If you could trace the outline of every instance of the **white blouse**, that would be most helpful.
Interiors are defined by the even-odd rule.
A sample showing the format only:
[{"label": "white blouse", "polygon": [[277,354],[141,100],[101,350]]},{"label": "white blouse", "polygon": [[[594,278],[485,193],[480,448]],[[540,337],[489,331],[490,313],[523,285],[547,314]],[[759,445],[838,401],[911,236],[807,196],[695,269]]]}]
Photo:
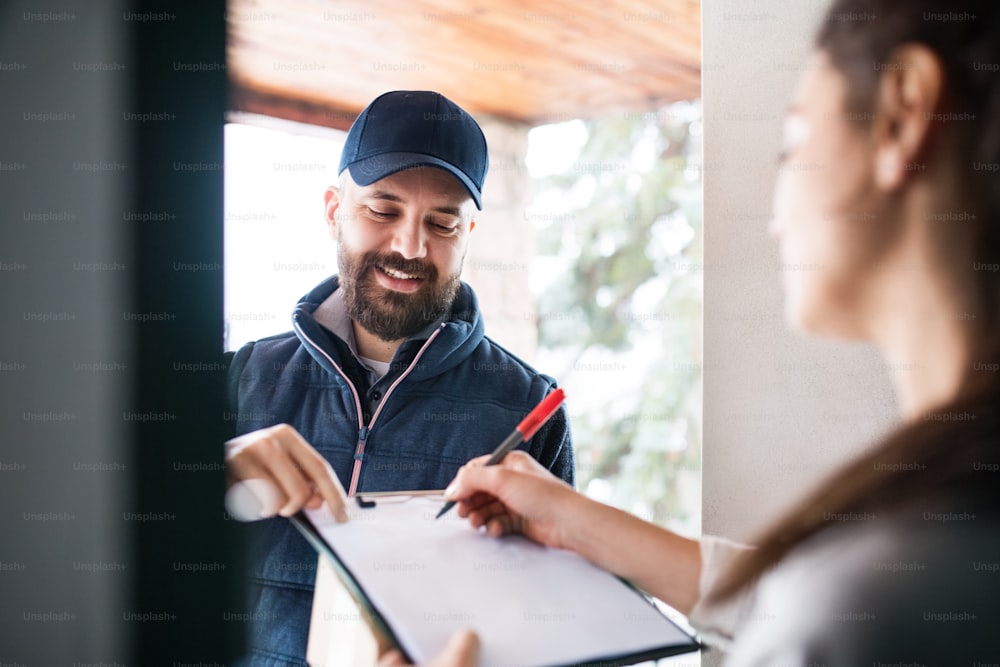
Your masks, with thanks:
[{"label": "white blouse", "polygon": [[1000,520],[963,512],[931,511],[902,518],[891,514],[850,517],[805,542],[751,588],[720,605],[709,606],[702,600],[734,557],[748,547],[720,538],[702,538],[703,569],[699,585],[701,597],[688,619],[706,641],[727,651],[727,667],[773,667],[781,665],[904,665],[911,666],[1000,664],[1000,539]]}]

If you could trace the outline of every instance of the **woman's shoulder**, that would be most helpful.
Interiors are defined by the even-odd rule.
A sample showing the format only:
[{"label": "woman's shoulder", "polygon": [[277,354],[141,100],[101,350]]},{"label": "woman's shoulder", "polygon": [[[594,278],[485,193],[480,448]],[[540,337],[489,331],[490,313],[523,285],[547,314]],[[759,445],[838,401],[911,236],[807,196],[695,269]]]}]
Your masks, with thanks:
[{"label": "woman's shoulder", "polygon": [[731,665],[800,664],[910,664],[970,664],[996,657],[994,630],[1000,623],[1000,607],[994,598],[1000,578],[1000,517],[994,510],[952,498],[947,502],[924,503],[891,513],[866,512],[826,518],[834,524],[798,547],[782,563],[762,578],[757,589],[754,607],[731,650]]}]

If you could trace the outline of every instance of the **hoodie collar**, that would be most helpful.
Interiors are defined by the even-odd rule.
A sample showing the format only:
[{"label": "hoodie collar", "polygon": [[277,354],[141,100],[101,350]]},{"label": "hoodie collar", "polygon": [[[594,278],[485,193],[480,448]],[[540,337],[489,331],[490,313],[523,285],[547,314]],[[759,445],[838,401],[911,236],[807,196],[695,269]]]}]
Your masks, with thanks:
[{"label": "hoodie collar", "polygon": [[[466,358],[485,336],[485,330],[477,299],[471,287],[462,282],[450,309],[444,316],[405,341],[397,350],[392,365],[406,363],[435,331],[441,330],[431,348],[425,353],[420,366],[410,376],[432,376],[450,369]],[[332,276],[318,285],[301,299],[294,310],[299,317],[320,325],[337,336],[357,357],[357,349],[351,321],[339,291],[339,276]]]}]

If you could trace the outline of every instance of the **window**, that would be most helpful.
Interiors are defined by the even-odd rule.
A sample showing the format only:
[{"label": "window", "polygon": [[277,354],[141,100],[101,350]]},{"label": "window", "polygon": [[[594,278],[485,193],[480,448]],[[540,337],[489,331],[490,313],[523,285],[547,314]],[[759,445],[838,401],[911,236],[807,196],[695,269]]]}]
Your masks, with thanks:
[{"label": "window", "polygon": [[246,342],[292,329],[290,318],[295,303],[321,280],[336,273],[336,251],[325,224],[323,193],[328,186],[336,184],[336,174],[345,133],[257,117],[254,124],[230,123],[225,126],[225,349],[237,349]]},{"label": "window", "polygon": [[701,103],[682,102],[655,111],[533,129],[528,160],[539,193],[527,215],[537,222],[537,252],[532,277],[538,312],[539,353],[535,362],[565,387],[577,452],[578,485],[586,494],[691,536],[700,533],[702,257]]}]

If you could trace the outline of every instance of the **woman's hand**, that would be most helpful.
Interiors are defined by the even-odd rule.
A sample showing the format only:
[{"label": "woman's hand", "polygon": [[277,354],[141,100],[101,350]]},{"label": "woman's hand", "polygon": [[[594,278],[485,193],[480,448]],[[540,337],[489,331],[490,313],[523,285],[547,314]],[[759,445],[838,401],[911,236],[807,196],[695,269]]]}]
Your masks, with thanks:
[{"label": "woman's hand", "polygon": [[512,451],[497,466],[483,466],[488,456],[479,457],[460,469],[455,479],[444,492],[447,499],[457,501],[459,516],[468,518],[475,528],[485,526],[489,535],[496,537],[509,533],[520,533],[541,544],[557,548],[568,548],[566,525],[569,520],[578,518],[589,501],[543,467],[528,454],[522,451]]},{"label": "woman's hand", "polygon": [[[451,637],[443,650],[429,663],[424,667],[475,667],[478,662],[479,641],[477,636],[470,630],[462,630]],[[398,650],[393,650],[386,653],[379,659],[378,667],[406,667],[407,664]]]},{"label": "woman's hand", "polygon": [[701,563],[699,542],[678,535],[620,510],[587,498],[551,474],[524,451],[514,451],[507,455],[501,465],[483,466],[488,456],[475,459],[461,469],[445,493],[446,498],[457,501],[459,516],[468,517],[474,527],[486,526],[487,532],[494,537],[509,533],[520,533],[546,546],[571,550],[593,563],[625,579],[687,614],[698,599]]}]

